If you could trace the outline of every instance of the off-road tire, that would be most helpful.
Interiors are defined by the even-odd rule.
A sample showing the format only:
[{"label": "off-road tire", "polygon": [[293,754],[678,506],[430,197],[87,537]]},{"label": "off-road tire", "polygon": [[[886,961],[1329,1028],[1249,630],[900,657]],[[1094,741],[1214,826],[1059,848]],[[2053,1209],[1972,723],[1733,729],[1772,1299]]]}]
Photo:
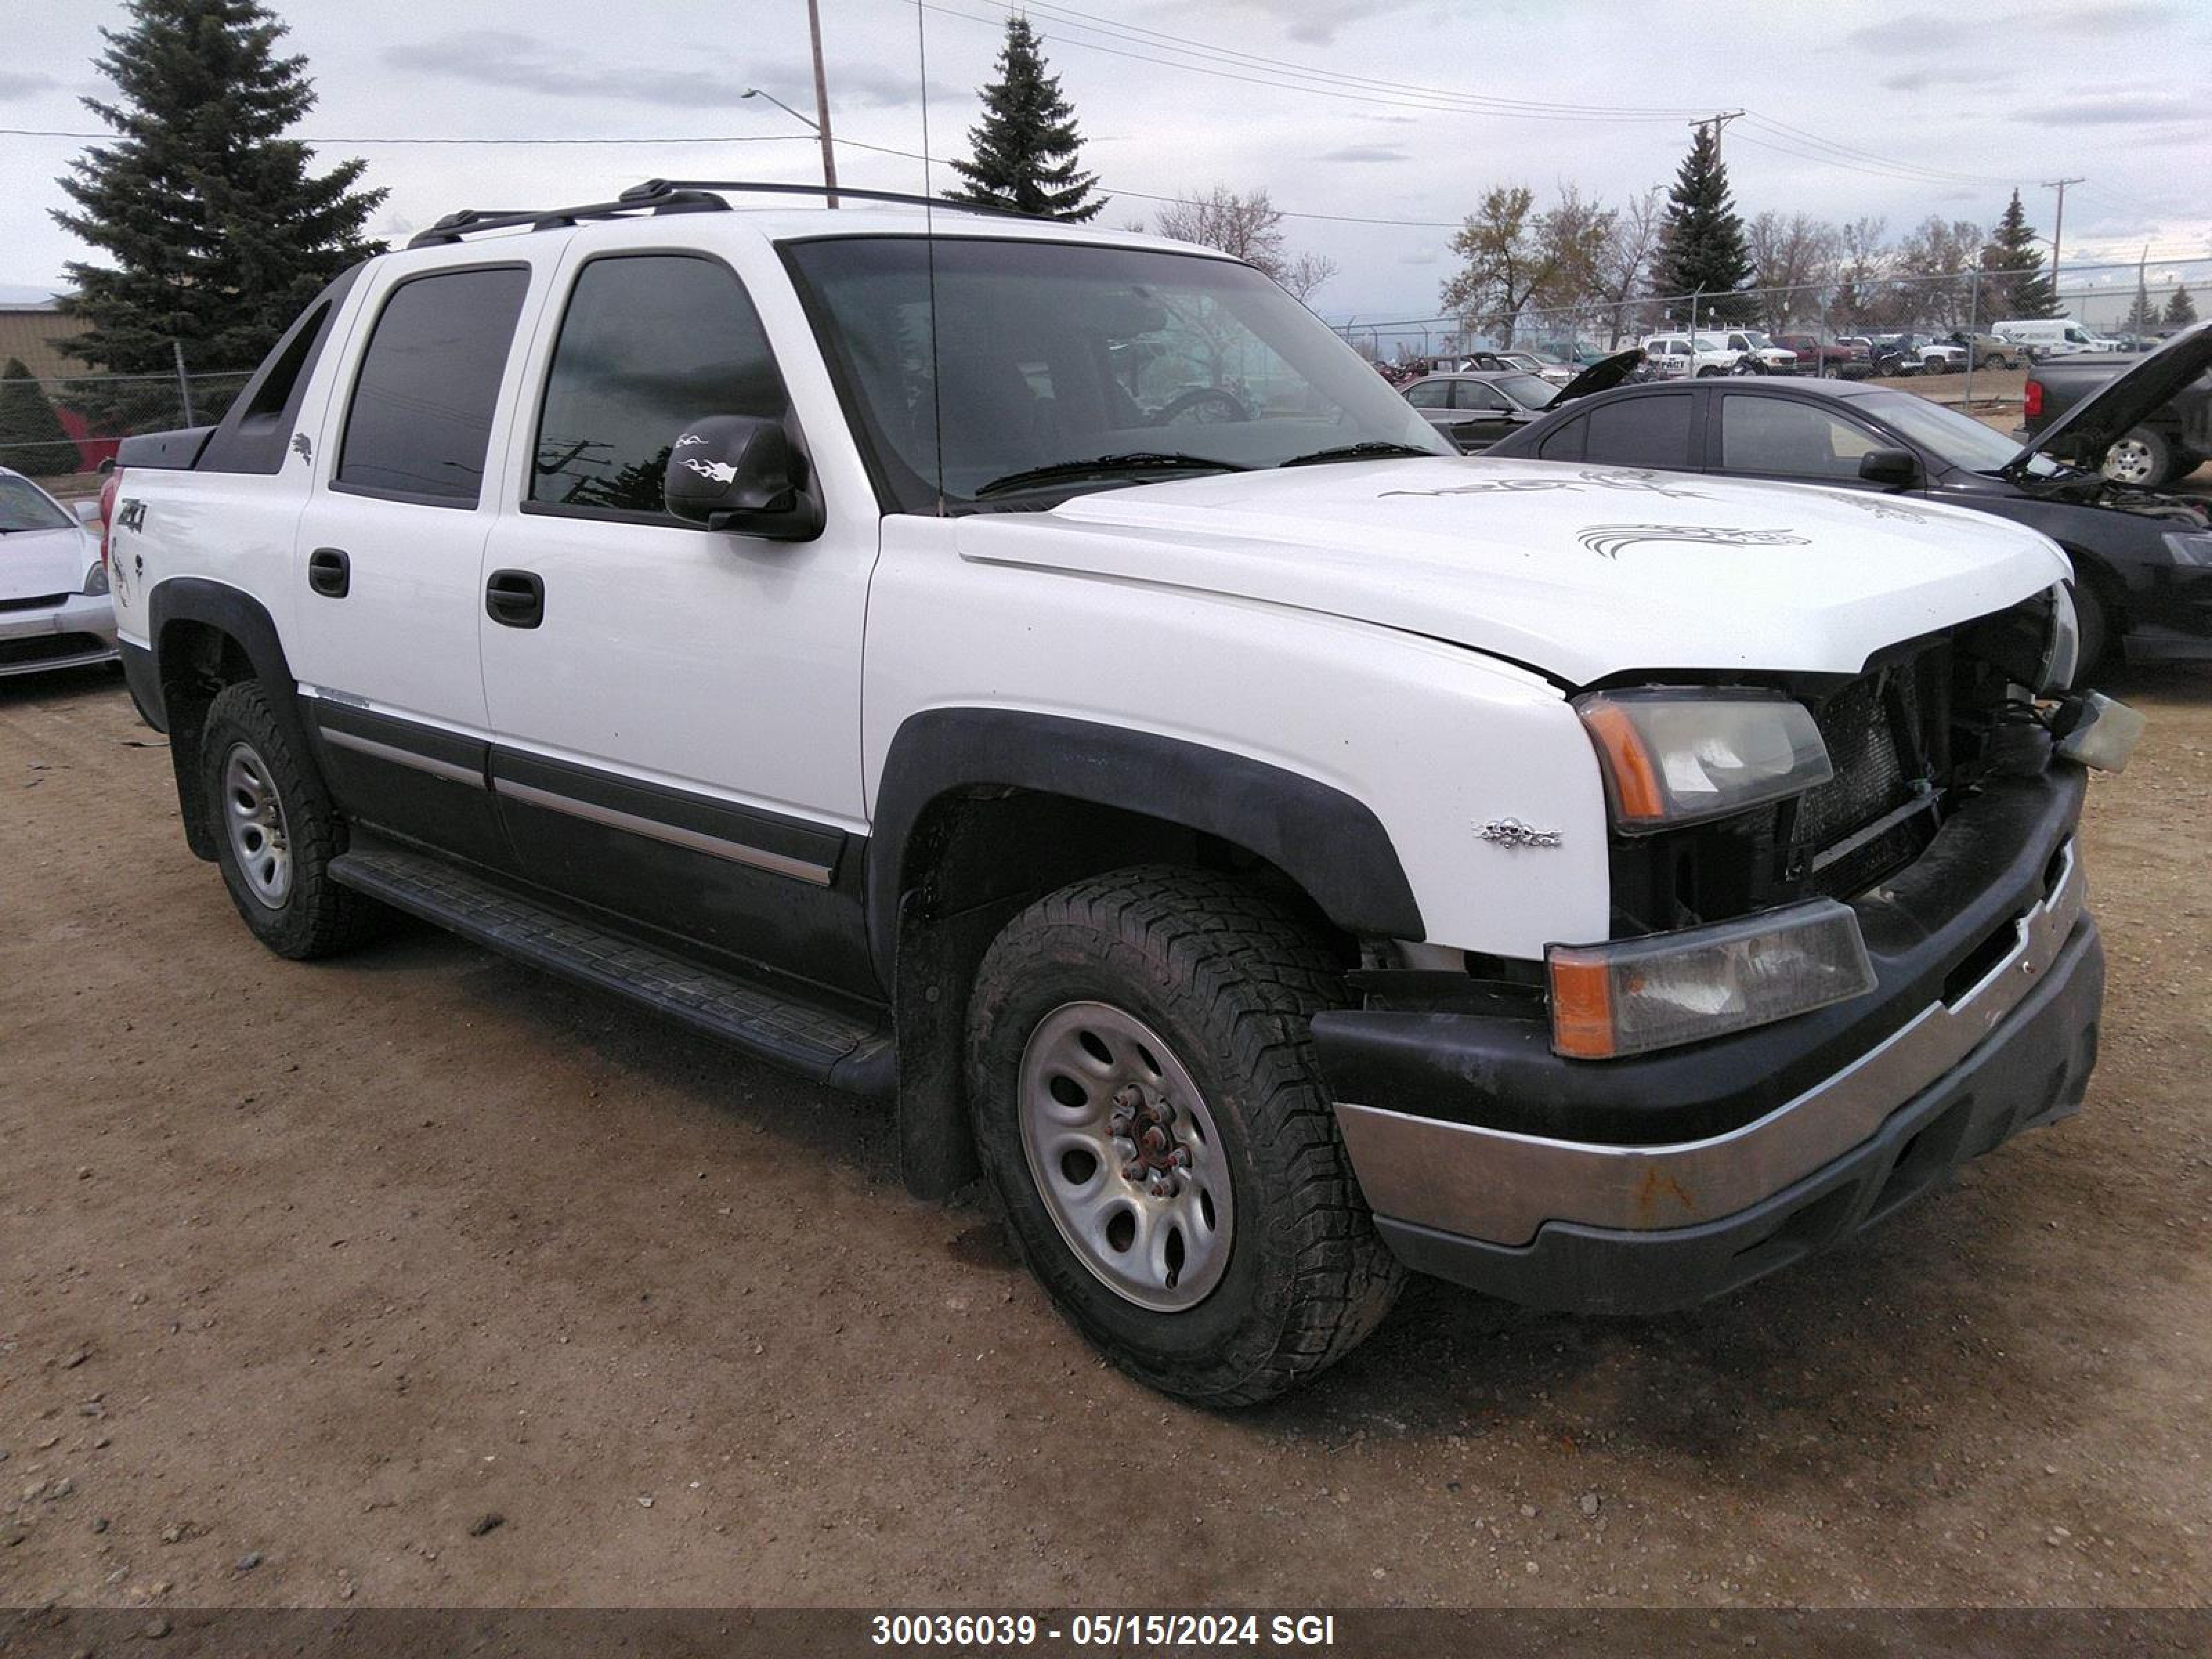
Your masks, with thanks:
[{"label": "off-road tire", "polygon": [[[297,752],[258,682],[230,684],[217,694],[207,710],[200,749],[203,788],[224,882],[242,919],[255,937],[276,955],[300,961],[336,954],[372,938],[391,914],[374,901],[331,880],[328,863],[346,848],[346,830],[311,759]],[[241,867],[228,826],[225,775],[230,756],[241,743],[258,757],[277,795],[291,865],[289,891],[274,906],[258,895]]]},{"label": "off-road tire", "polygon": [[[1291,906],[1231,877],[1173,866],[1140,866],[1083,880],[1041,899],[1009,922],[988,950],[975,980],[969,1020],[969,1094],[979,1158],[1022,1256],[1067,1318],[1115,1364],[1152,1388],[1213,1407],[1247,1406],[1277,1395],[1345,1357],[1393,1305],[1405,1273],[1379,1238],[1354,1178],[1310,1035],[1313,1015],[1345,1001],[1340,967]],[[1218,1282],[1195,1305],[1167,1313],[1139,1306],[1103,1283],[1062,1237],[1026,1159],[1020,1127],[1021,1062],[1031,1035],[1053,1011],[1088,1000],[1125,1010],[1163,1036],[1203,1096],[1226,1154],[1235,1214],[1228,1262]]]}]

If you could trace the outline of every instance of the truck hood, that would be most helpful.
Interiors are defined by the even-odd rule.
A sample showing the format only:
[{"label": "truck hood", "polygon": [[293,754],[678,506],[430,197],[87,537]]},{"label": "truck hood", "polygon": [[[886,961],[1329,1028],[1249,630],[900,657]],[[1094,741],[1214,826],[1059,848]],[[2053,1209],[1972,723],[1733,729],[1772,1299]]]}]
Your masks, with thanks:
[{"label": "truck hood", "polygon": [[72,526],[45,530],[17,531],[0,535],[0,603],[80,591],[89,566],[98,556],[98,546],[81,529]]},{"label": "truck hood", "polygon": [[2160,408],[2212,366],[2212,322],[2190,329],[2084,397],[2027,442],[2004,469],[2008,476],[2022,473],[2037,453],[2048,453],[2094,470],[2112,444]]},{"label": "truck hood", "polygon": [[1582,685],[1627,671],[1701,670],[1856,673],[1882,647],[2017,603],[2070,574],[2063,555],[2040,533],[1982,514],[1863,493],[1613,468],[1474,458],[1376,461],[1212,477],[1085,495],[1042,514],[978,514],[960,520],[956,542],[964,558],[1196,590],[1338,616],[1457,642]]}]

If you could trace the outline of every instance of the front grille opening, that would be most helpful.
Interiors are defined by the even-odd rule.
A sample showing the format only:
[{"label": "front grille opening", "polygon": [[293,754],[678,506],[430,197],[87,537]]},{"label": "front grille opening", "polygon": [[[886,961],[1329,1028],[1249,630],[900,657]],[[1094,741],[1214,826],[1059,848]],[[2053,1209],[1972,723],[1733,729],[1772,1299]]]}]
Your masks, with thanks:
[{"label": "front grille opening", "polygon": [[1847,899],[1863,892],[1918,855],[1934,833],[1937,815],[1933,809],[1948,750],[1948,650],[1939,645],[1912,659],[1862,676],[1824,700],[1814,712],[1834,772],[1830,782],[1807,794],[1797,814],[1793,839],[1811,868],[1810,885],[1822,896]]}]

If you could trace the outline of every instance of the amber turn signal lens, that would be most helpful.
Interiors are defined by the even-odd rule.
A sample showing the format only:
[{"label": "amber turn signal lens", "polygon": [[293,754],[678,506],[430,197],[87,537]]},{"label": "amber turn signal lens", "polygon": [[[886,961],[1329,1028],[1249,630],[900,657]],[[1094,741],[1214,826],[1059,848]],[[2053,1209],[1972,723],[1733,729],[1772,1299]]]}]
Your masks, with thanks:
[{"label": "amber turn signal lens", "polygon": [[1563,1056],[1587,1059],[1610,1058],[1615,1052],[1615,1028],[1611,1004],[1612,975],[1608,961],[1601,954],[1584,954],[1554,949],[1548,960],[1553,1026],[1553,1049]]},{"label": "amber turn signal lens", "polygon": [[1618,703],[1595,702],[1583,711],[1583,722],[1599,749],[1614,793],[1616,815],[1623,823],[1651,823],[1665,819],[1668,807],[1651,757],[1633,720]]}]

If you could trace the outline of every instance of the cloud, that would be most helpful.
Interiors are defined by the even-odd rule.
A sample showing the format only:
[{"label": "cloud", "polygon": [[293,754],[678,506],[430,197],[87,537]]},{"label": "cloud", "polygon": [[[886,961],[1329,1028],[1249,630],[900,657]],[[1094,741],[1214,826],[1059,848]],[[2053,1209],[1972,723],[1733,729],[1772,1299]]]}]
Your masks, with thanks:
[{"label": "cloud", "polygon": [[[1343,0],[1239,0],[1238,9],[1257,13],[1278,24],[1290,40],[1310,46],[1329,46],[1346,26],[1370,24],[1386,13],[1404,9],[1413,0],[1386,0],[1362,6],[1346,5]],[[1187,9],[1178,6],[1175,9],[1180,13]]]},{"label": "cloud", "polygon": [[[559,98],[593,99],[684,108],[732,109],[747,85],[759,85],[802,109],[811,82],[811,69],[795,59],[787,64],[752,58],[743,75],[725,70],[659,68],[649,76],[629,77],[608,75],[602,65],[549,53],[531,36],[510,31],[474,30],[454,33],[433,40],[387,46],[380,56],[394,69]],[[902,107],[919,103],[921,88],[914,76],[858,58],[841,62],[830,76],[833,109],[839,106]],[[929,89],[932,99],[954,97],[954,89],[933,83]]]},{"label": "cloud", "polygon": [[1411,159],[1407,151],[1393,144],[1370,143],[1347,145],[1316,156],[1316,160],[1327,162],[1364,163],[1370,164],[1401,162]]},{"label": "cloud", "polygon": [[2016,114],[2014,118],[2063,125],[2122,125],[2201,121],[2207,115],[2203,100],[2185,94],[2121,94],[2060,100]]},{"label": "cloud", "polygon": [[2062,10],[1974,17],[1915,13],[1852,30],[1843,38],[1848,45],[1896,56],[1918,58],[1960,51],[1982,54],[1988,42],[2026,33],[2063,33],[2081,37],[2112,32],[2144,29],[2177,21],[2179,9],[2164,0],[2105,0],[2104,3],[2077,4]]},{"label": "cloud", "polygon": [[0,100],[13,100],[57,88],[61,83],[52,76],[37,73],[0,72]]}]

